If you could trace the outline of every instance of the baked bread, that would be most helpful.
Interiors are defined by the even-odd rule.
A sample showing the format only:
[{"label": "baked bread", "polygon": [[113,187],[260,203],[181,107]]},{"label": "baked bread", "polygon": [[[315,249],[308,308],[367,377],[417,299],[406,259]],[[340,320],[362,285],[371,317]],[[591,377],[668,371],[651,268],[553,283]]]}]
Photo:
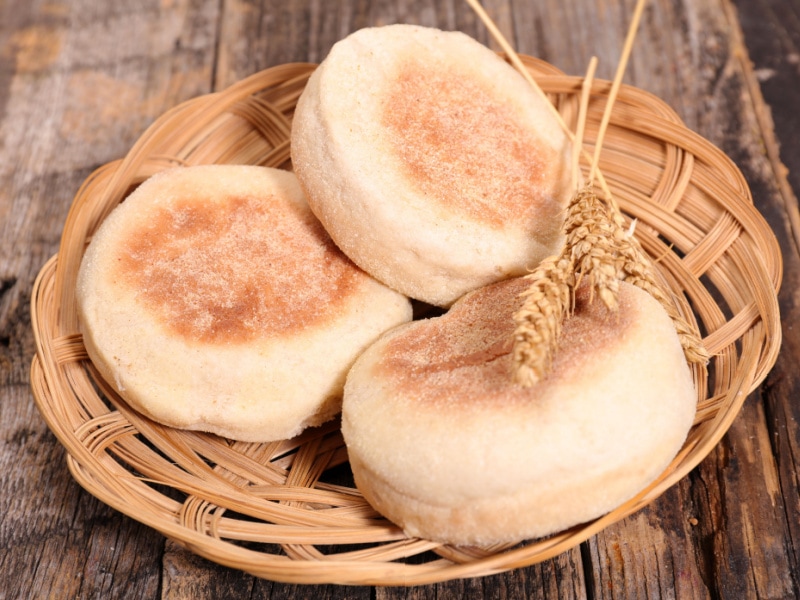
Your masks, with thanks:
[{"label": "baked bread", "polygon": [[336,44],[309,81],[296,106],[291,137],[293,166],[311,207],[339,247],[360,267],[402,294],[439,306],[447,306],[466,292],[497,280],[526,273],[562,247],[563,209],[570,196],[567,137],[546,104],[519,73],[490,50],[464,34],[410,25],[393,25],[359,30]]},{"label": "baked bread", "polygon": [[401,326],[383,336],[358,359],[347,377],[341,424],[356,485],[375,509],[413,536],[459,545],[485,545],[541,537],[596,518],[630,499],[660,475],[681,448],[695,415],[696,397],[693,380],[671,320],[653,297],[629,284],[621,283],[618,314],[609,312],[599,300],[589,303],[586,289],[579,290],[574,316],[566,319],[550,375],[529,389],[512,383],[512,316],[528,283],[520,278],[498,283],[464,296],[445,316]]},{"label": "baked bread", "polygon": [[292,437],[306,427],[322,423],[339,413],[345,374],[359,353],[385,330],[412,318],[410,300],[369,277],[340,253],[309,209],[292,172],[253,166],[212,165],[171,169],[149,178],[107,217],[92,239],[81,264],[77,284],[78,313],[88,355],[101,374],[133,408],[159,422],[179,428],[208,431],[243,441],[267,441]]}]

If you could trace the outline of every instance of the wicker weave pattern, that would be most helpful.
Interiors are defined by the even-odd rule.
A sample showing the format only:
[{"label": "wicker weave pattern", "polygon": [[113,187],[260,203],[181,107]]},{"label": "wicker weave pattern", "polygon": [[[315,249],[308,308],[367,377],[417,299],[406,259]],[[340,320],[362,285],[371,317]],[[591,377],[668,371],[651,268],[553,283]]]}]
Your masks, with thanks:
[{"label": "wicker weave pattern", "polygon": [[[724,435],[749,392],[762,381],[776,360],[781,335],[776,292],[781,278],[781,257],[773,234],[754,208],[744,179],[730,160],[705,140],[687,130],[666,104],[635,88],[623,87],[615,107],[599,167],[625,216],[637,219],[636,234],[646,251],[654,257],[681,313],[696,323],[713,358],[709,370],[694,368],[699,400],[695,425],[679,456],[651,487],[604,517],[552,537],[507,548],[455,548],[406,537],[394,526],[378,516],[351,486],[326,482],[325,471],[348,461],[337,423],[305,433],[297,439],[267,444],[246,444],[160,426],[130,410],[92,368],[78,332],[73,289],[78,266],[87,240],[105,216],[134,186],[161,169],[180,164],[239,163],[288,167],[290,122],[294,105],[314,65],[298,64],[276,67],[254,75],[223,92],[197,98],[173,109],[152,125],[124,159],[97,169],[79,190],[66,223],[59,253],[44,266],[33,290],[32,317],[37,346],[30,380],[41,413],[68,453],[68,465],[76,480],[97,498],[214,561],[263,577],[287,582],[408,585],[484,575],[537,563],[575,546],[608,525],[645,506],[694,468]],[[563,75],[543,62],[523,57],[543,89],[551,95],[567,123],[574,127],[581,79]],[[585,143],[590,154],[610,83],[594,82]]]}]

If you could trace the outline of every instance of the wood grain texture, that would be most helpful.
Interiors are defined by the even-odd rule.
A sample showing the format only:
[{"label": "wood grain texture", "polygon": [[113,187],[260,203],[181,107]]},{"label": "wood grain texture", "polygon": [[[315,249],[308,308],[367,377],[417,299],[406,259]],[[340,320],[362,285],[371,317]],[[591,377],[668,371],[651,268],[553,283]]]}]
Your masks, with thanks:
[{"label": "wood grain texture", "polygon": [[798,594],[800,566],[800,445],[800,378],[796,367],[800,349],[800,337],[796,323],[800,323],[800,215],[798,211],[797,195],[800,191],[800,138],[797,134],[800,120],[800,1],[777,2],[766,0],[736,3],[754,74],[760,84],[753,94],[762,97],[765,102],[759,102],[761,130],[765,130],[765,151],[775,175],[777,193],[770,193],[769,186],[762,192],[770,201],[764,203],[762,209],[781,242],[784,259],[784,282],[779,299],[782,317],[784,340],[778,362],[765,383],[761,397],[769,437],[767,441],[776,464],[775,511],[782,514],[788,526],[788,536],[784,542],[788,556],[784,571],[793,574],[794,594]]},{"label": "wood grain texture", "polygon": [[[784,283],[780,297],[784,326],[784,351],[764,385],[753,394],[721,445],[691,474],[651,506],[600,533],[579,548],[541,564],[493,576],[412,588],[302,587],[268,582],[209,562],[100,504],[75,484],[66,469],[63,452],[36,412],[28,386],[28,371],[34,347],[28,307],[33,279],[44,261],[57,250],[61,228],[74,192],[94,167],[123,155],[152,120],[179,101],[227,86],[260,69],[287,62],[321,60],[337,40],[360,27],[402,22],[462,30],[495,49],[496,44],[464,3],[455,0],[392,2],[385,0],[158,0],[93,2],[89,0],[0,0],[0,436],[0,581],[9,582],[0,598],[421,598],[800,598],[800,464],[800,386],[795,365],[800,357],[798,294],[800,287],[800,223],[796,198],[800,177],[800,0],[704,0],[650,0],[625,81],[659,95],[694,129],[722,148],[743,169],[757,206],[772,224],[784,252]],[[582,74],[592,54],[600,57],[599,77],[612,77],[635,0],[545,0],[535,1],[485,0],[484,6],[518,50],[546,59],[570,74]]]},{"label": "wood grain texture", "polygon": [[3,2],[0,9],[0,267],[0,350],[2,395],[0,426],[3,443],[0,458],[0,563],[1,595],[10,598],[151,598],[159,595],[164,538],[99,503],[70,481],[63,453],[37,413],[27,386],[33,343],[28,306],[33,279],[46,258],[56,252],[62,226],[72,197],[80,184],[94,167],[123,155],[152,120],[179,101],[210,90],[215,43],[216,2],[95,3],[96,2]]}]

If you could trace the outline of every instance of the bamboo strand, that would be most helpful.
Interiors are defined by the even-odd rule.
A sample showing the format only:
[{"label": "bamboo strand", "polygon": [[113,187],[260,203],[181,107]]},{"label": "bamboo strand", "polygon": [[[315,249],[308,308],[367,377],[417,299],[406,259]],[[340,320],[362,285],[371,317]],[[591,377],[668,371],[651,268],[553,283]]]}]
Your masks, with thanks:
[{"label": "bamboo strand", "polygon": [[589,181],[593,181],[596,172],[598,168],[600,154],[613,107],[616,101],[627,66],[641,18],[646,0],[638,0],[629,27],[616,71],[609,94],[606,107],[601,120],[590,170]]},{"label": "bamboo strand", "polygon": [[597,56],[593,56],[590,60],[587,72],[582,83],[579,110],[579,116],[576,131],[575,141],[573,145],[571,174],[572,172],[572,188],[576,190],[583,186],[582,181],[579,164],[583,140],[585,133],[586,115],[588,112],[588,105],[591,93],[591,89],[598,62]]},{"label": "bamboo strand", "polygon": [[[532,283],[522,295],[523,305],[513,316],[515,324],[512,353],[514,380],[523,387],[530,387],[539,381],[549,372],[561,332],[561,324],[566,316],[571,312],[574,300],[575,276],[576,271],[575,264],[576,255],[572,252],[574,230],[574,226],[567,232],[567,243],[560,254],[544,261],[527,277]],[[593,58],[590,62],[582,87],[575,148],[582,145],[591,87],[598,59]],[[572,178],[577,191],[579,176],[579,153],[573,149]],[[574,214],[577,192],[570,204],[565,224],[573,224],[577,221]]]}]

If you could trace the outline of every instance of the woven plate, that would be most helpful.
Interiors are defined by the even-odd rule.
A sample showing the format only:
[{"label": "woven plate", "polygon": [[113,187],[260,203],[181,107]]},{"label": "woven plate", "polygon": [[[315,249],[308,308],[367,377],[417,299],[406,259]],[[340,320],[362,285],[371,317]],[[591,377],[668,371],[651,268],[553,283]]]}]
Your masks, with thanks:
[{"label": "woven plate", "polygon": [[[223,91],[186,102],[157,119],[124,159],[97,169],[78,192],[65,225],[59,253],[44,266],[35,284],[31,315],[38,350],[32,364],[31,385],[41,414],[67,451],[69,468],[77,481],[100,500],[215,562],[283,582],[412,585],[490,574],[543,561],[573,547],[614,522],[647,505],[696,466],[726,432],[748,393],[761,382],[776,360],[781,334],[776,294],[781,276],[781,256],[772,232],[754,208],[745,181],[732,162],[708,142],[686,129],[672,110],[653,96],[632,87],[621,88],[604,146],[601,170],[623,213],[638,220],[636,234],[673,291],[675,302],[697,325],[713,358],[707,370],[694,368],[699,400],[696,422],[681,452],[655,483],[634,498],[602,518],[551,537],[504,548],[458,548],[405,537],[400,530],[376,514],[352,486],[344,445],[336,423],[303,433],[298,439],[266,444],[232,442],[208,434],[180,431],[155,424],[129,409],[99,376],[89,361],[78,332],[74,295],[75,276],[86,244],[102,219],[142,180],[169,166],[207,163],[239,163],[289,167],[289,133],[293,108],[314,65],[292,64],[265,70]],[[571,126],[575,124],[581,78],[565,76],[542,61],[522,58]],[[610,83],[594,81],[585,144],[591,151]]]}]

